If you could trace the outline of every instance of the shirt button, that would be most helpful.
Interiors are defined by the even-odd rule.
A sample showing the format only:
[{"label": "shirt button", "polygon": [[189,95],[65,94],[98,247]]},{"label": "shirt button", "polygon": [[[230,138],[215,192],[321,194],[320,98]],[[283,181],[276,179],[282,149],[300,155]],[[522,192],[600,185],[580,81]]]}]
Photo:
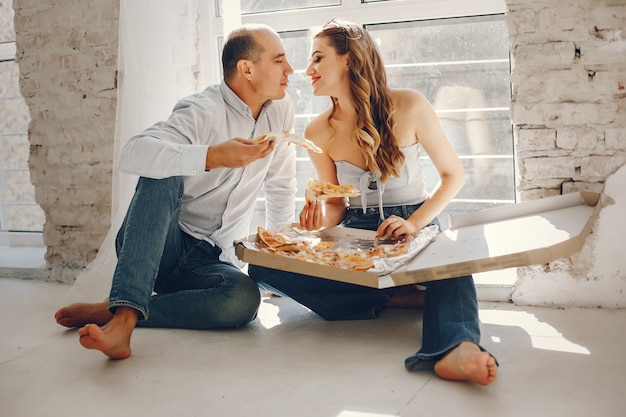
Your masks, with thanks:
[{"label": "shirt button", "polygon": [[197,171],[194,169],[192,169],[191,173],[194,174],[196,174]]},{"label": "shirt button", "polygon": [[167,174],[167,173],[165,170],[163,173],[163,176],[166,176]]}]

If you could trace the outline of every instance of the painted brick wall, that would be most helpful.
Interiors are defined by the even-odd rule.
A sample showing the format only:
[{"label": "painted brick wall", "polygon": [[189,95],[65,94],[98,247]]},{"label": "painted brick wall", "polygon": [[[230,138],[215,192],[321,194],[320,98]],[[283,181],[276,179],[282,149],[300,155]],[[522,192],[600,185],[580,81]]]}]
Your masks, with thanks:
[{"label": "painted brick wall", "polygon": [[79,271],[94,258],[110,224],[113,141],[115,123],[119,0],[101,0],[87,3],[76,0],[14,0],[17,60],[20,70],[20,90],[30,110],[31,121],[28,127],[30,144],[29,165],[37,203],[42,207],[46,217],[43,237],[47,248],[46,261],[51,270],[53,280],[72,281]]},{"label": "painted brick wall", "polygon": [[626,163],[626,50],[624,29],[626,25],[626,3],[620,0],[506,0],[508,11],[506,18],[513,64],[512,75],[513,93],[511,113],[515,134],[519,182],[518,189],[522,201],[581,190],[602,191],[605,179]]},{"label": "painted brick wall", "polygon": [[519,181],[518,189],[522,201],[581,190],[602,191],[606,195],[604,207],[581,251],[566,259],[561,259],[546,265],[518,268],[518,280],[510,297],[516,304],[533,305],[626,308],[626,261],[623,256],[626,224],[623,214],[626,210],[626,9],[624,0],[507,0],[508,12],[506,18],[513,61],[511,118],[514,125]]}]

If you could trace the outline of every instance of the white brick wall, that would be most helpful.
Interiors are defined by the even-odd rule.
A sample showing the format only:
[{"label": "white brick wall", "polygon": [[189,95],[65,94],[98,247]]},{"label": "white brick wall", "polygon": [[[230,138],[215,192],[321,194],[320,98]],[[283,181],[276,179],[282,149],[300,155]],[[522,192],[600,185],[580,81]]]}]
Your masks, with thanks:
[{"label": "white brick wall", "polygon": [[88,3],[76,0],[14,0],[16,40],[21,92],[30,110],[29,136],[31,147],[29,162],[36,200],[45,212],[44,241],[47,246],[46,260],[55,280],[70,281],[94,258],[110,224],[113,143],[116,109],[117,50],[119,0],[104,0]]},{"label": "white brick wall", "polygon": [[626,20],[626,5],[623,1],[559,0],[534,1],[507,0],[508,11],[506,18],[513,61],[512,80],[514,86],[511,110],[511,116],[515,130],[520,195],[522,200],[547,196],[580,189],[602,190],[605,179],[626,162],[626,142],[623,137],[626,125],[626,42],[624,31]]},{"label": "white brick wall", "polygon": [[626,2],[622,0],[507,0],[508,11],[506,18],[513,61],[513,93],[511,114],[516,142],[519,192],[522,201],[583,190],[603,192],[608,178],[612,186],[606,199],[611,204],[603,209],[591,235],[580,253],[547,265],[519,268],[519,278],[511,298],[518,304],[544,305],[626,307],[625,262],[612,254],[624,252],[623,236],[626,231],[623,197],[624,166],[626,159]]}]

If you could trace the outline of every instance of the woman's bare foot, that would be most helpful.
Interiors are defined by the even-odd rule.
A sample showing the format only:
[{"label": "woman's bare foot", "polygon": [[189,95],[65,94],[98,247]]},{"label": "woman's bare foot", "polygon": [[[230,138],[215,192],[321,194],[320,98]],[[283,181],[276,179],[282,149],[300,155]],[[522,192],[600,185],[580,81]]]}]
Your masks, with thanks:
[{"label": "woman's bare foot", "polygon": [[444,379],[456,381],[465,381],[474,382],[481,385],[488,385],[497,379],[497,365],[495,360],[488,352],[482,351],[476,344],[469,342],[462,342],[438,362],[436,363],[434,368],[435,374]]},{"label": "woman's bare foot", "polygon": [[70,328],[80,327],[94,323],[100,326],[104,325],[110,321],[113,317],[113,315],[108,309],[108,299],[106,299],[101,303],[76,303],[62,308],[57,311],[54,316],[58,324]]},{"label": "woman's bare foot", "polygon": [[124,359],[131,356],[130,338],[137,321],[137,311],[128,307],[118,307],[114,316],[108,323],[101,327],[95,324],[88,324],[82,327],[78,331],[80,344],[85,348],[99,350],[112,359]]}]

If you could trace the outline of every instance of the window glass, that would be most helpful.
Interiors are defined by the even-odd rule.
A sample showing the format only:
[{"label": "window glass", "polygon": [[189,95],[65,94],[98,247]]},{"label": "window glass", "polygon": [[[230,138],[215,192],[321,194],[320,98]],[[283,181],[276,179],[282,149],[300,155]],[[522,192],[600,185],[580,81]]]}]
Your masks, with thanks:
[{"label": "window glass", "polygon": [[[366,26],[378,44],[386,66],[390,86],[398,88],[411,88],[422,92],[434,105],[444,130],[460,157],[466,172],[466,184],[440,217],[443,228],[447,227],[448,214],[457,214],[515,202],[514,170],[512,128],[509,117],[510,89],[510,65],[506,27],[502,15],[475,18],[458,18],[370,25]],[[291,77],[288,92],[294,102],[296,111],[295,133],[302,134],[310,120],[330,105],[329,97],[313,97],[309,79],[304,73],[309,61],[310,43],[308,30],[281,32],[289,60],[295,71]],[[298,147],[298,194],[297,215],[304,203],[303,194],[308,178],[315,178],[315,173],[304,149]],[[439,176],[427,156],[422,153],[427,188],[432,191]],[[260,200],[253,225],[264,224],[264,206]]]},{"label": "window glass", "polygon": [[[456,214],[515,202],[512,126],[509,119],[510,87],[510,65],[507,34],[504,20],[501,15],[477,18],[459,18],[392,24],[368,25],[368,29],[377,42],[387,68],[388,82],[393,87],[412,88],[421,92],[433,103],[445,132],[462,160],[466,174],[466,183],[455,199],[448,207],[441,220],[446,221],[446,214]],[[433,189],[437,180],[437,171],[423,154],[428,189]]]},{"label": "window glass", "polygon": [[34,196],[34,187],[30,181],[30,174],[28,166],[29,146],[27,131],[29,119],[29,111],[19,91],[19,71],[18,64],[13,60],[0,61],[0,112],[3,116],[0,122],[0,231],[43,231],[44,215],[42,209],[36,204]]}]

